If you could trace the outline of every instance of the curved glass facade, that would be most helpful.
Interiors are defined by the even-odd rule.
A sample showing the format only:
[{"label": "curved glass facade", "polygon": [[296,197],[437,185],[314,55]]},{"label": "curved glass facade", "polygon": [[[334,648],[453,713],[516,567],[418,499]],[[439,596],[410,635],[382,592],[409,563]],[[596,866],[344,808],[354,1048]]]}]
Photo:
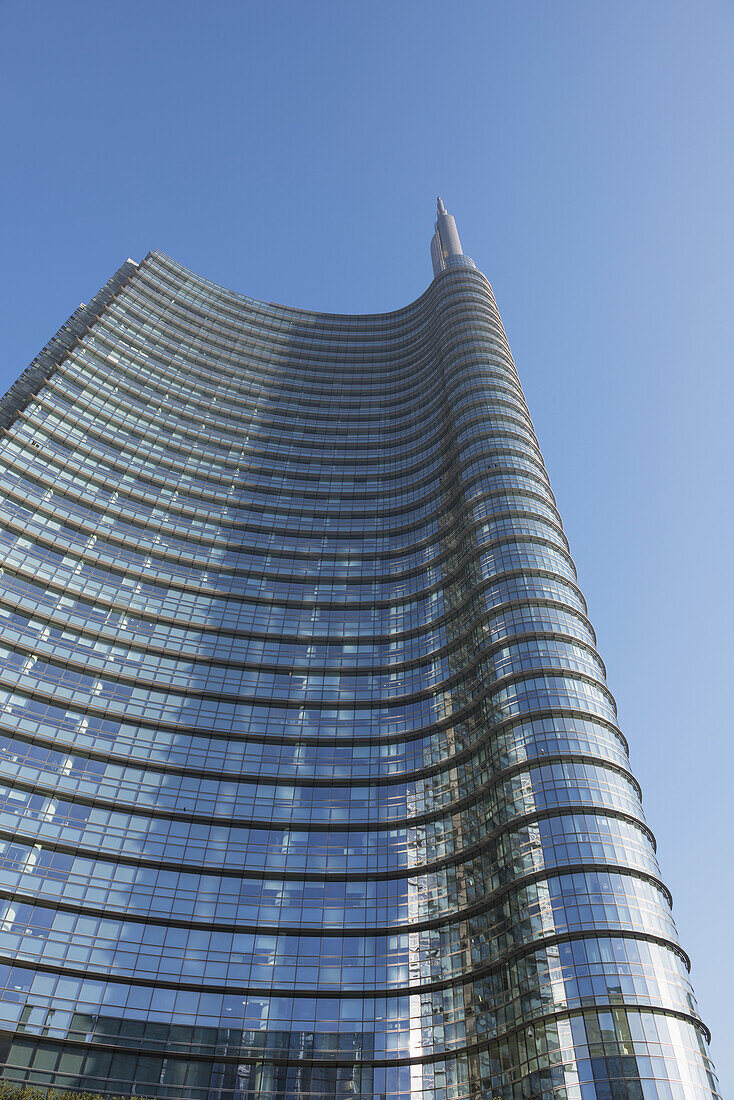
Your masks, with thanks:
[{"label": "curved glass facade", "polygon": [[443,249],[437,236],[435,279],[420,300],[391,314],[360,316],[317,314],[252,300],[209,283],[159,253],[123,267],[88,308],[80,309],[0,403],[0,478],[6,502],[2,523],[0,714],[0,1048],[6,1080],[189,1100],[456,1100],[499,1096],[506,1100],[704,1100],[718,1095],[671,910],[562,526],[490,286],[467,258]]}]

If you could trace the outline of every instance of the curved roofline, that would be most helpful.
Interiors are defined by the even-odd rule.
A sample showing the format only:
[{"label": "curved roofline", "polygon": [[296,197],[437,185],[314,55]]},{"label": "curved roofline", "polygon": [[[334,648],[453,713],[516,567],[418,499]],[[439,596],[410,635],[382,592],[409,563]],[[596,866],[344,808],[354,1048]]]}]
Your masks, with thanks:
[{"label": "curved roofline", "polygon": [[431,290],[439,277],[448,271],[476,269],[474,262],[463,251],[454,217],[448,213],[442,199],[438,196],[434,234],[429,246],[434,277],[424,292],[411,302],[393,310],[370,313],[340,313],[306,309],[277,302],[261,300],[240,293],[204,277],[175,260],[160,250],[149,251],[139,267],[152,257],[156,257],[178,270],[183,277],[191,278],[221,294],[229,295],[239,302],[264,309],[278,309],[300,314],[310,318],[317,318],[331,321],[385,319],[393,318],[417,307]]},{"label": "curved roofline", "polygon": [[159,249],[152,249],[137,266],[141,268],[150,258],[155,257],[176,269],[185,277],[190,278],[223,295],[228,295],[244,305],[270,310],[274,309],[285,310],[312,318],[335,320],[364,320],[392,318],[409,311],[420,305],[436,284],[446,276],[462,272],[473,271],[486,282],[486,278],[468,257],[460,256],[454,257],[452,263],[437,273],[423,292],[415,299],[393,310],[369,313],[341,313],[308,309],[279,302],[260,299],[242,293],[201,275]]}]

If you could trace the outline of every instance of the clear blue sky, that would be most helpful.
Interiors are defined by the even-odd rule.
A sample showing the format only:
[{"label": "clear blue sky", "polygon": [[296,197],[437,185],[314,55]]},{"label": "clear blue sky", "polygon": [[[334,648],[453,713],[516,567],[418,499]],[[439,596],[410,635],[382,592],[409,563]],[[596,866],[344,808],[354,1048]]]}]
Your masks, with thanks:
[{"label": "clear blue sky", "polygon": [[723,0],[437,2],[433,0],[256,2],[4,0],[1,63],[4,168],[1,174],[3,335],[0,389],[5,389],[81,300],[88,300],[124,259],[158,247],[208,277],[254,296],[319,309],[364,312],[400,307],[419,294],[430,280],[429,244],[437,192],[456,216],[463,242],[494,287],[568,531],[659,848],[704,1016],[712,1028],[723,1093],[734,1095],[732,971],[732,619],[732,258],[734,254],[734,5]]}]

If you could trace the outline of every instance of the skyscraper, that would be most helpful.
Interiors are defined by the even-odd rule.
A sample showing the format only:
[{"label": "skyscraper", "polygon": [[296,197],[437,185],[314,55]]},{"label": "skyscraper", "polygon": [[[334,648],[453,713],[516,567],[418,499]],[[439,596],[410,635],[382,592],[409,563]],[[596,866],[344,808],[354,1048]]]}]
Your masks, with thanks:
[{"label": "skyscraper", "polygon": [[455,224],[439,200],[431,286],[415,303],[389,314],[357,316],[319,314],[258,301],[213,285],[159,253],[123,265],[92,302],[77,311],[0,402],[0,474],[4,493],[0,743],[2,754],[0,1055],[6,1080],[188,1100],[486,1100],[704,1100],[718,1095],[665,886],[562,527],[490,285],[462,250]]}]

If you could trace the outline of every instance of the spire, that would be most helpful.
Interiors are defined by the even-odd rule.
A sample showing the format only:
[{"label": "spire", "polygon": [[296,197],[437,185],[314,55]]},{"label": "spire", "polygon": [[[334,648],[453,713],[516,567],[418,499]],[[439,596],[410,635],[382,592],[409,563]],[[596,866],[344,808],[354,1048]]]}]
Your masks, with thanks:
[{"label": "spire", "polygon": [[[437,218],[434,236],[431,242],[431,254],[434,277],[447,268],[453,258],[464,256],[454,218],[446,210],[440,195],[437,199]],[[467,257],[463,260],[470,266],[474,266],[471,260]]]}]

